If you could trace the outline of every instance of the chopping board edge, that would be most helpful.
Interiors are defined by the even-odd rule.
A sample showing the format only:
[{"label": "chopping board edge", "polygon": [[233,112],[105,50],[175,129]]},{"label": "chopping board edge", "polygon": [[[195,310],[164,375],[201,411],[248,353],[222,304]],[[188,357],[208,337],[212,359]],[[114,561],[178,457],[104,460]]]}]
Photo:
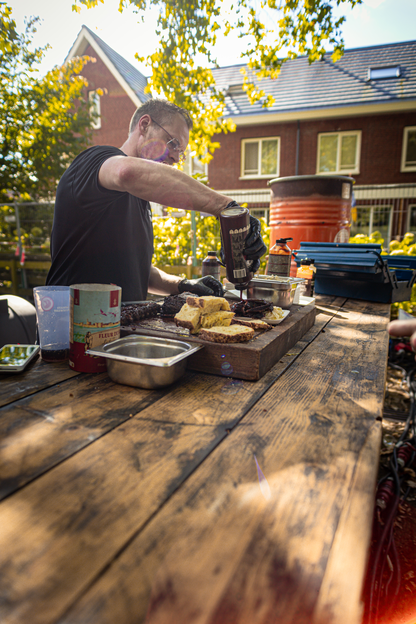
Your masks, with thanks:
[{"label": "chopping board edge", "polygon": [[143,335],[162,337],[181,340],[191,343],[204,345],[204,349],[199,350],[188,358],[187,368],[195,371],[251,381],[256,381],[266,374],[279,360],[313,325],[315,321],[316,310],[313,303],[306,306],[292,306],[291,313],[283,323],[274,326],[272,330],[265,332],[257,332],[255,338],[246,343],[223,344],[204,341],[195,336],[184,336],[171,334],[153,329],[143,327],[133,330],[126,327],[121,327],[121,336],[139,333]]}]

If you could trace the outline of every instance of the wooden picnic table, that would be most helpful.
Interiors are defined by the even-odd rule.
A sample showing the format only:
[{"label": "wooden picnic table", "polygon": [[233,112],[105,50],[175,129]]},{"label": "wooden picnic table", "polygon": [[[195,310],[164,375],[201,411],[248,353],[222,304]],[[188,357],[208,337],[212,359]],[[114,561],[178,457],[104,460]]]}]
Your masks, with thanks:
[{"label": "wooden picnic table", "polygon": [[318,297],[316,323],[260,381],[244,381],[190,371],[174,385],[156,392],[114,384],[106,374],[81,374],[70,370],[67,363],[48,364],[38,360],[23,373],[0,378],[0,623],[5,624],[314,624],[359,624],[362,611],[361,594],[369,547],[381,435],[381,421],[387,363],[389,305],[334,297]]}]

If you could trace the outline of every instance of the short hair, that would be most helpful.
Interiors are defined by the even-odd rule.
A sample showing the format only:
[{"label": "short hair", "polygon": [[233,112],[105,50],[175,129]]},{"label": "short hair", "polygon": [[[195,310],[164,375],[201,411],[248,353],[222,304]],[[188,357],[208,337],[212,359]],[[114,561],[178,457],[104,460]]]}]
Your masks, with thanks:
[{"label": "short hair", "polygon": [[155,98],[153,98],[141,105],[135,112],[130,122],[129,131],[129,135],[134,131],[140,119],[143,115],[147,114],[158,123],[163,124],[163,123],[171,120],[175,115],[181,115],[186,123],[189,130],[191,130],[193,126],[193,121],[188,111],[166,100]]}]

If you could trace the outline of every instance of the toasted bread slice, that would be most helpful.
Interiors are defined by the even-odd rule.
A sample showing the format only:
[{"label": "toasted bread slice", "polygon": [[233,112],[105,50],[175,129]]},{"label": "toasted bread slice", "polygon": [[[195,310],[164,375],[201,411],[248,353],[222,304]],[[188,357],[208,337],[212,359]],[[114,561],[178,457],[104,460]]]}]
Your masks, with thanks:
[{"label": "toasted bread slice", "polygon": [[218,343],[236,343],[249,341],[254,335],[254,330],[245,326],[231,325],[228,327],[213,327],[210,329],[201,328],[198,336],[205,340]]},{"label": "toasted bread slice", "polygon": [[272,326],[265,322],[261,320],[255,319],[245,319],[235,318],[230,322],[233,324],[238,324],[249,327],[255,330],[263,330],[267,331],[272,329]]},{"label": "toasted bread slice", "polygon": [[230,325],[232,320],[234,316],[234,312],[221,310],[220,311],[207,314],[202,314],[200,318],[200,323],[202,328],[210,328],[216,326],[223,326],[225,327]]},{"label": "toasted bread slice", "polygon": [[199,329],[200,325],[200,320],[202,309],[196,307],[192,307],[185,303],[180,310],[174,317],[176,325],[189,329],[191,333],[195,333]]},{"label": "toasted bread slice", "polygon": [[191,297],[187,297],[187,304],[193,307],[197,307],[202,309],[202,314],[208,314],[219,311],[219,310],[230,311],[230,307],[228,301],[224,298],[220,297],[210,296],[195,297],[189,296]]}]

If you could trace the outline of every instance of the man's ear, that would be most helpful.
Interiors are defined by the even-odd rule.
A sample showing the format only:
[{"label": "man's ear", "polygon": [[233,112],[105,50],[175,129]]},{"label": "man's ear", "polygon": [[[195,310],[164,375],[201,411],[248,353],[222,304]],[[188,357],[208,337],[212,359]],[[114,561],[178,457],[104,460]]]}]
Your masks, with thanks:
[{"label": "man's ear", "polygon": [[138,123],[140,133],[144,135],[146,134],[150,125],[151,121],[151,119],[149,115],[145,114],[140,119]]}]

